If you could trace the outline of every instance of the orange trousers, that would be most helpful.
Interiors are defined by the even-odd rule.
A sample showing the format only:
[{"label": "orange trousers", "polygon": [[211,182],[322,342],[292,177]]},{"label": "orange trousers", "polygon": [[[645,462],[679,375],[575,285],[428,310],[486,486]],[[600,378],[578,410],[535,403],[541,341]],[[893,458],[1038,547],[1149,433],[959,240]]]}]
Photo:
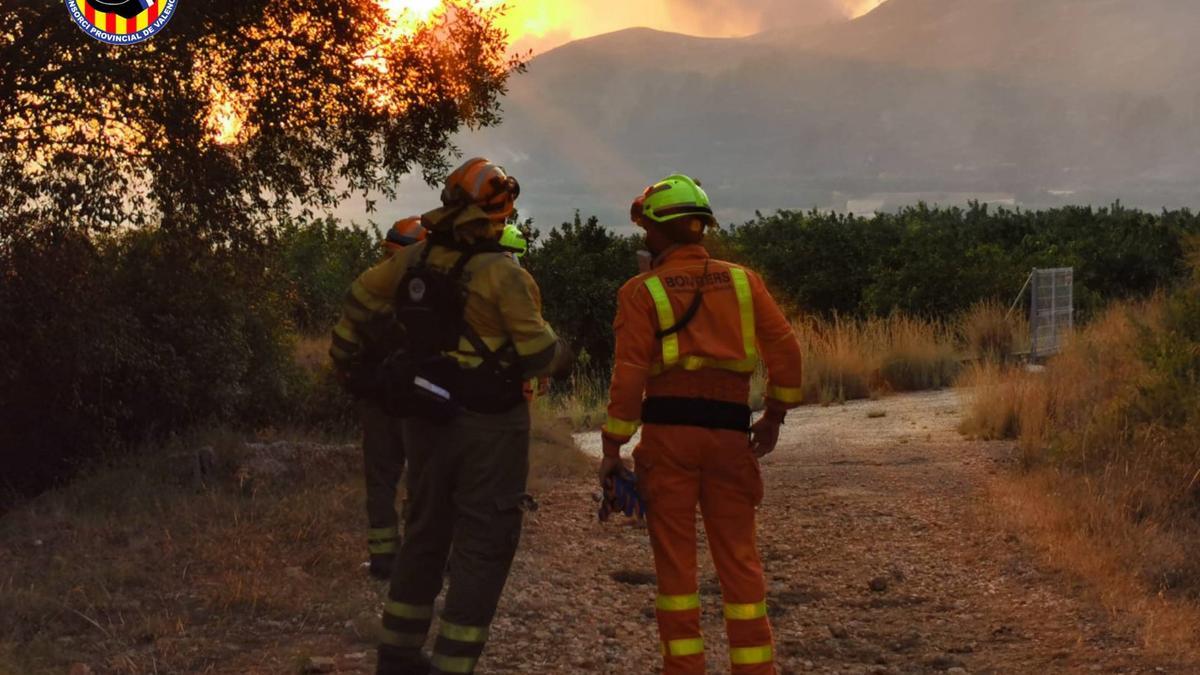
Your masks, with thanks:
[{"label": "orange trousers", "polygon": [[704,645],[700,627],[700,601],[697,576],[696,510],[699,506],[722,590],[732,672],[739,675],[771,675],[775,673],[773,640],[767,614],[763,571],[755,540],[755,510],[764,495],[760,469],[744,433],[679,426],[645,425],[640,445],[634,452],[641,496],[647,501],[649,529],[658,581],[656,612],[666,675],[705,673]]}]

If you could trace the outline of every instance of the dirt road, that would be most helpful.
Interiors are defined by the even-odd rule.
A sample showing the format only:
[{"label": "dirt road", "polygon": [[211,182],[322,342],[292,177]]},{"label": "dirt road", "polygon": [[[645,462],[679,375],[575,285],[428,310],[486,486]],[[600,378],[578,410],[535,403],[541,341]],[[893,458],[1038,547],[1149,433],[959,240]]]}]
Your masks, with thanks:
[{"label": "dirt road", "polygon": [[[758,523],[780,666],[783,673],[1198,673],[1200,667],[1161,662],[1144,652],[1128,623],[1103,611],[1083,584],[1040,567],[1020,536],[1002,529],[986,488],[1007,474],[1009,445],[966,441],[957,432],[960,401],[955,393],[941,391],[826,408],[805,408],[790,415],[779,449],[762,463],[767,492]],[[539,493],[540,510],[528,517],[525,535],[480,672],[534,674],[596,673],[633,674],[658,672],[659,659],[654,618],[653,567],[645,530],[631,525],[596,523],[592,481],[576,477]],[[362,611],[352,623],[304,617],[276,638],[258,637],[253,649],[237,649],[233,658],[215,657],[217,673],[295,672],[296,653],[328,655],[328,665],[312,672],[373,673],[372,636],[383,592],[382,586],[355,580],[344,604]],[[727,672],[719,589],[709,562],[700,576],[710,673]],[[595,434],[580,438],[586,450],[597,451]]]},{"label": "dirt road", "polygon": [[[1039,570],[1017,536],[1003,534],[992,520],[984,487],[1004,469],[1006,445],[965,441],[956,431],[959,401],[955,392],[939,392],[826,408],[807,408],[790,416],[779,450],[762,463],[768,491],[760,515],[760,546],[764,555],[780,664],[784,672],[867,673],[1186,672],[1144,656],[1134,638],[1089,600],[1085,589],[1058,575]],[[631,673],[656,672],[658,662],[653,613],[652,563],[644,529],[595,523],[587,485],[562,485],[541,496],[541,511],[532,518],[483,667],[489,672],[556,673],[590,672]],[[719,590],[710,563],[701,574],[710,672],[726,672]]]}]

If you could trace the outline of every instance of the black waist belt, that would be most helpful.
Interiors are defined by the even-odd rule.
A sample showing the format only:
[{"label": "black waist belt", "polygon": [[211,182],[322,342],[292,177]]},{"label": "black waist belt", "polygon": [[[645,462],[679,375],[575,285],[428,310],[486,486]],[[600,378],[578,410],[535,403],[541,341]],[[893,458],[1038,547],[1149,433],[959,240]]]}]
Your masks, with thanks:
[{"label": "black waist belt", "polygon": [[650,397],[643,402],[642,419],[644,424],[676,426],[690,426],[702,428],[748,432],[750,427],[751,413],[749,406],[735,403],[695,398],[665,397]]}]

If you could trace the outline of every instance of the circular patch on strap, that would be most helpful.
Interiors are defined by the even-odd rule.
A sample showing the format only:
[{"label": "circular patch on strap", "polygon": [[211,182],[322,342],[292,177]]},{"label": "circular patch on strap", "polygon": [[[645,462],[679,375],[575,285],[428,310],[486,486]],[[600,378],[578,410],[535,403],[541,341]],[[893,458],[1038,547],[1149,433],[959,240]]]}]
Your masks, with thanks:
[{"label": "circular patch on strap", "polygon": [[417,278],[411,280],[408,286],[408,292],[410,300],[414,302],[421,302],[425,296],[427,289],[425,282],[421,279]]}]

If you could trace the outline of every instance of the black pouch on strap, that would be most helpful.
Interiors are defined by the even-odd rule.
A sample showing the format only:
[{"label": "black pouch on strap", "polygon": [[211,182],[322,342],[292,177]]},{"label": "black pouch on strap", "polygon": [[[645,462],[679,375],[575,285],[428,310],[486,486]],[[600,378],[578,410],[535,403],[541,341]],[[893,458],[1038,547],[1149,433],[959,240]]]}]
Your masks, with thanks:
[{"label": "black pouch on strap", "polygon": [[675,426],[690,426],[702,428],[748,432],[750,427],[751,413],[749,406],[735,403],[695,398],[665,397],[650,397],[643,402],[642,419],[644,424]]}]

